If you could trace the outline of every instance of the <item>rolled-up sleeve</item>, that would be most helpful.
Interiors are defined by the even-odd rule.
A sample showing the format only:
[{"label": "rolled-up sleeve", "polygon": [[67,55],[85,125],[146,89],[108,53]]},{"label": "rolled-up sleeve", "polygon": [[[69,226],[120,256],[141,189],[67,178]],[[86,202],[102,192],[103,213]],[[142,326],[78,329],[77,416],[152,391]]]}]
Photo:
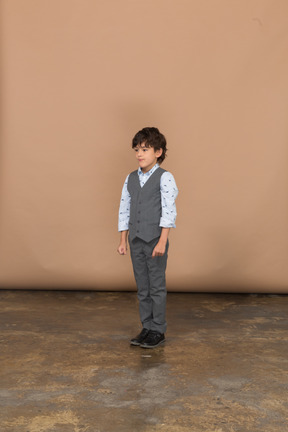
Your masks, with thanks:
[{"label": "rolled-up sleeve", "polygon": [[124,231],[129,229],[130,209],[131,197],[129,193],[127,188],[129,175],[128,175],[125,181],[123,186],[122,191],[119,209],[118,222],[118,231]]},{"label": "rolled-up sleeve", "polygon": [[177,214],[175,201],[178,194],[178,189],[175,180],[173,176],[170,172],[167,171],[162,174],[160,182],[161,199],[162,209],[162,215],[160,221],[160,226],[164,228],[174,228],[176,227],[175,223]]}]

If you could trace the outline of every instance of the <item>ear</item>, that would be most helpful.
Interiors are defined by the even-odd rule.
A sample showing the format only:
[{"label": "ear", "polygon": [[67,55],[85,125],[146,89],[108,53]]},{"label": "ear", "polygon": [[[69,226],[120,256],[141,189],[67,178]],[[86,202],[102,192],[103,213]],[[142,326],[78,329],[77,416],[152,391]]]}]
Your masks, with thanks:
[{"label": "ear", "polygon": [[155,154],[158,159],[161,155],[162,155],[163,151],[162,147],[161,149],[157,150],[156,150]]}]

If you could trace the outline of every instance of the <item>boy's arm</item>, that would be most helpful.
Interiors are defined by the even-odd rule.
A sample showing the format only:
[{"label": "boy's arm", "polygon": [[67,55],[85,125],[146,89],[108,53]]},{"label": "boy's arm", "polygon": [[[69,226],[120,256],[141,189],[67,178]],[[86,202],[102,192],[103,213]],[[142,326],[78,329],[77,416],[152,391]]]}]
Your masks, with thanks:
[{"label": "boy's arm", "polygon": [[127,253],[127,242],[128,230],[124,230],[126,231],[121,231],[120,238],[120,243],[117,249],[117,252],[121,255],[126,255]]},{"label": "boy's arm", "polygon": [[124,183],[122,191],[120,205],[119,209],[118,224],[118,230],[121,234],[120,235],[120,243],[117,250],[120,255],[127,255],[127,238],[129,230],[130,207],[131,196],[128,191],[128,182],[129,174]]},{"label": "boy's arm", "polygon": [[157,256],[163,256],[165,252],[166,248],[166,246],[170,229],[171,228],[166,228],[162,227],[162,229],[160,237],[158,242],[153,251],[152,256],[153,258]]},{"label": "boy's arm", "polygon": [[152,253],[152,257],[159,256],[163,256],[165,252],[167,242],[170,228],[175,228],[175,222],[177,213],[176,210],[175,201],[178,194],[178,189],[173,175],[167,171],[162,174],[160,182],[162,213],[160,221],[160,225],[162,229],[161,234],[159,240]]},{"label": "boy's arm", "polygon": [[129,175],[128,175],[124,183],[122,190],[120,203],[118,217],[118,230],[119,232],[130,229],[129,228],[130,208],[131,197],[130,194],[128,190],[128,183]]}]

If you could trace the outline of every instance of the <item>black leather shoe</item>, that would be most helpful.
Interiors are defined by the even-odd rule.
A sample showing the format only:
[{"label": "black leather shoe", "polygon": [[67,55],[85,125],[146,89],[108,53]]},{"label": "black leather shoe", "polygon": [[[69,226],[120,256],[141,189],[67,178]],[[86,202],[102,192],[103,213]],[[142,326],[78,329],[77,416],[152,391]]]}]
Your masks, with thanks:
[{"label": "black leather shoe", "polygon": [[138,346],[142,343],[143,343],[147,336],[148,336],[149,332],[149,330],[145,328],[142,329],[142,330],[135,338],[131,339],[130,344],[133,345]]},{"label": "black leather shoe", "polygon": [[140,345],[143,348],[154,348],[163,343],[164,341],[165,343],[165,335],[160,333],[156,331],[152,331],[152,329],[149,333],[149,334],[145,339]]}]

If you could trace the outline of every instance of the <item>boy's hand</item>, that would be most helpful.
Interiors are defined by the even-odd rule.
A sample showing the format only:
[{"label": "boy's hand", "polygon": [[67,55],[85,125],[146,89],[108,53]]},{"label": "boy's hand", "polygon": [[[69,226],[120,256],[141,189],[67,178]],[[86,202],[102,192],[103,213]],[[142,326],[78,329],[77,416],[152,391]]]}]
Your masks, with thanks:
[{"label": "boy's hand", "polygon": [[160,242],[158,242],[154,249],[152,254],[152,258],[159,256],[163,256],[165,252],[166,247],[166,243]]},{"label": "boy's hand", "polygon": [[127,244],[128,230],[123,230],[125,231],[121,231],[120,238],[120,243],[117,249],[117,252],[121,255],[126,255],[127,253]]},{"label": "boy's hand", "polygon": [[126,255],[127,253],[127,243],[122,244],[121,242],[118,248],[117,247],[117,252],[121,255]]}]

